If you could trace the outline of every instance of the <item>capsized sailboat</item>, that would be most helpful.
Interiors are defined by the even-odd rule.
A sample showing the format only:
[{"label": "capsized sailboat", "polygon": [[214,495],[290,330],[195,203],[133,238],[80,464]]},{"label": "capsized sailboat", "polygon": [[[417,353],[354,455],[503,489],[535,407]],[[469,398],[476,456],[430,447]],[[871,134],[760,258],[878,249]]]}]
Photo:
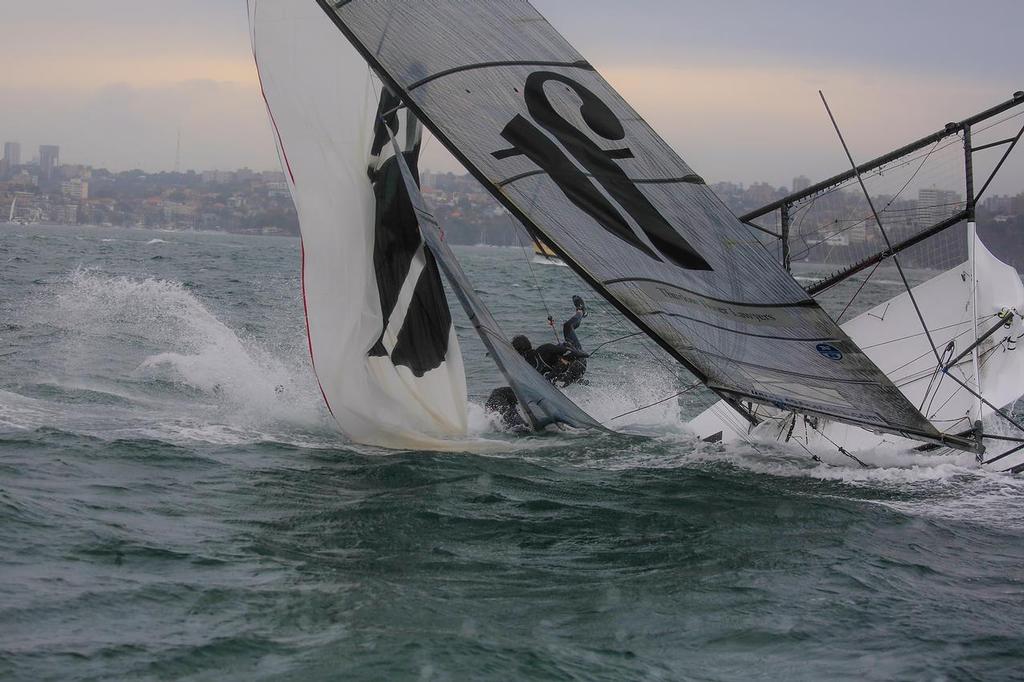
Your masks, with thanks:
[{"label": "capsized sailboat", "polygon": [[[1015,349],[1023,333],[1024,289],[1018,271],[995,256],[979,237],[974,215],[980,200],[1024,133],[1017,118],[1024,115],[1024,93],[1017,92],[1013,98],[841,174],[809,186],[741,217],[790,270],[794,260],[826,262],[839,244],[839,269],[810,283],[806,289],[818,298],[851,283],[853,292],[840,295],[844,304],[840,318],[864,296],[865,287],[877,283],[879,266],[898,259],[927,274],[924,281],[870,307],[840,326],[938,429],[975,438],[979,443],[978,462],[1003,470],[1018,471],[1024,467],[1024,433],[1011,408],[1024,392],[1024,357]],[[849,455],[884,450],[921,450],[915,441],[830,420],[819,420],[771,406],[752,407],[760,424],[738,423],[721,402],[700,413],[689,425],[704,439],[712,441],[779,441],[821,451],[838,450]],[[898,191],[885,196],[880,216],[862,205],[844,215],[814,205],[827,202],[864,177],[877,189],[885,185]],[[976,189],[975,176],[987,153],[990,170]],[[776,231],[759,226],[756,220],[777,214]],[[901,198],[914,184],[919,188],[916,199]],[[939,190],[928,183],[940,176],[946,189]],[[855,245],[846,236],[852,232],[860,236]]]},{"label": "capsized sailboat", "polygon": [[[367,368],[366,355],[396,321],[382,302],[383,288],[366,265],[377,253],[366,229],[382,207],[374,204],[371,184],[357,172],[371,144],[359,134],[395,112],[422,122],[533,235],[540,238],[601,295],[716,394],[730,411],[751,426],[760,423],[756,404],[938,446],[979,452],[983,446],[975,435],[945,429],[929,420],[879,366],[732,214],[706,184],[528,2],[521,0],[406,2],[374,0],[250,0],[254,50],[282,158],[299,211],[306,256],[304,279],[311,351],[325,396],[342,429],[356,440],[391,445],[388,430],[399,425],[407,443],[433,438],[443,423],[458,433],[458,419],[418,418],[413,429],[391,409],[429,417],[433,388],[424,392],[393,357],[382,378]],[[404,186],[423,235],[413,255],[430,254],[445,267],[429,227],[432,221],[417,194],[411,157],[402,155],[409,172]],[[370,90],[369,71],[378,76],[396,103],[373,108],[354,94]],[[455,377],[441,392],[446,413],[454,417],[464,405],[464,377]],[[458,362],[450,351],[444,362],[449,379]],[[467,292],[453,268],[455,293]],[[319,23],[309,10],[314,1],[321,14]],[[361,79],[353,55],[365,62]],[[388,124],[397,141],[404,133]],[[550,421],[569,423],[555,413]]]}]

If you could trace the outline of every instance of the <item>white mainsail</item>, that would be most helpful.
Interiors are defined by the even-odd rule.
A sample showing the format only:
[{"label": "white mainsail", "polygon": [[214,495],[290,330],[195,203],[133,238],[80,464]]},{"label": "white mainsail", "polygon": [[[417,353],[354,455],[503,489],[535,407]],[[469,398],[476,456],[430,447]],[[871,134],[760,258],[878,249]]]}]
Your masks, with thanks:
[{"label": "white mainsail", "polygon": [[[375,243],[390,226],[378,226],[375,195],[367,174],[370,159],[378,97],[365,62],[327,20],[317,3],[291,0],[249,0],[249,14],[253,51],[279,154],[300,219],[303,258],[302,281],[310,355],[326,403],[343,432],[354,441],[393,448],[450,449],[449,439],[464,435],[467,427],[467,390],[461,354],[433,260],[422,248],[375,250]],[[402,354],[399,347],[417,333],[428,337],[413,339],[414,352]],[[436,305],[434,311],[416,309],[431,297]],[[388,269],[388,281],[381,280],[381,268]],[[408,357],[426,350],[428,357]],[[381,263],[381,258],[406,260]]]}]

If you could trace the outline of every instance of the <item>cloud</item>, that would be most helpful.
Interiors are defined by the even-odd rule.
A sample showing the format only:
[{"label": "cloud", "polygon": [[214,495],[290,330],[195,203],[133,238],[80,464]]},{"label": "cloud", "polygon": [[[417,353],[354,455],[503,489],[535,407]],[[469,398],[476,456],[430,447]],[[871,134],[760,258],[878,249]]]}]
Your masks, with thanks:
[{"label": "cloud", "polygon": [[[801,174],[821,179],[847,169],[848,163],[818,95],[819,88],[825,92],[857,160],[865,161],[941,129],[948,121],[961,119],[1010,98],[1012,93],[990,82],[939,75],[910,78],[901,73],[870,69],[802,68],[769,66],[740,68],[678,68],[647,66],[604,69],[604,76],[692,166],[709,180],[762,181],[788,186],[792,178]],[[1024,154],[1018,154],[993,185],[993,191],[1018,192],[1024,175]],[[1024,122],[1024,115],[981,135],[1013,136]],[[992,164],[979,157],[980,173]]]},{"label": "cloud", "polygon": [[[867,158],[939,128],[946,120],[962,117],[1000,101],[1022,86],[1016,31],[1024,17],[1020,0],[978,0],[970,13],[986,26],[985,40],[962,40],[961,5],[954,0],[871,0],[847,5],[798,0],[781,4],[747,0],[716,4],[649,0],[641,11],[615,0],[536,0],[537,7],[579,48],[695,169],[708,178],[787,184],[794,175],[826,176],[846,164],[816,95],[819,87],[829,96],[858,158]],[[277,163],[249,49],[246,4],[243,0],[178,0],[173,7],[134,0],[51,0],[46,3],[11,3],[4,10],[4,67],[0,72],[1,137],[23,142],[28,151],[45,142],[62,145],[62,159],[119,167],[172,168],[177,130],[181,128],[183,168],[276,167]],[[1018,191],[1024,179],[1024,154],[1019,153],[993,191]],[[458,164],[434,140],[425,151],[424,167],[456,171]]]},{"label": "cloud", "polygon": [[31,151],[38,144],[60,144],[62,161],[66,163],[85,163],[117,169],[167,170],[173,168],[178,129],[182,136],[181,163],[183,169],[234,168],[244,165],[259,169],[275,168],[277,162],[262,100],[256,85],[196,79],[163,86],[141,87],[127,83],[113,84],[93,89],[63,91],[28,89],[10,89],[4,96],[10,101],[15,120],[6,125],[4,134],[13,139],[21,139]]}]

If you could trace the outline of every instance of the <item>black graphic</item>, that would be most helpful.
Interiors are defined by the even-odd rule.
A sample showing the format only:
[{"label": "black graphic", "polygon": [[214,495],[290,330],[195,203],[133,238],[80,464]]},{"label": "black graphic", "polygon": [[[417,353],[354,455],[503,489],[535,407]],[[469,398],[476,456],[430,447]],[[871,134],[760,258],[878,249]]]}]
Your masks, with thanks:
[{"label": "black graphic", "polygon": [[[530,116],[556,138],[584,169],[580,169],[539,127],[521,115],[516,115],[500,134],[515,147],[492,153],[498,159],[523,154],[548,174],[572,203],[592,217],[612,234],[654,259],[673,263],[685,269],[712,270],[709,265],[657,210],[614,160],[634,157],[630,148],[603,150],[584,133],[557,113],[544,92],[544,85],[550,81],[560,82],[573,90],[582,100],[580,112],[590,130],[606,140],[619,141],[626,135],[619,119],[594,93],[569,77],[549,71],[536,71],[527,78],[524,95]],[[655,251],[642,241],[616,207],[604,197],[588,176],[588,174],[632,217],[655,247]]]},{"label": "black graphic", "polygon": [[[390,138],[385,125],[395,134],[400,132],[400,124],[396,110],[400,101],[385,89],[380,100],[368,172],[370,176],[376,201],[374,244],[374,267],[385,328],[398,325],[397,341],[389,356],[395,365],[407,366],[417,378],[442,364],[447,354],[451,320],[436,261],[428,251],[424,251],[425,264],[415,284],[413,295],[402,320],[392,320],[399,295],[410,273],[413,259],[423,244],[417,219],[396,158],[392,156],[380,162]],[[414,130],[408,130],[407,148],[402,152],[406,162],[415,174],[420,148]],[[382,335],[368,353],[372,357],[388,356]],[[407,124],[411,128],[417,125],[411,117]]]}]

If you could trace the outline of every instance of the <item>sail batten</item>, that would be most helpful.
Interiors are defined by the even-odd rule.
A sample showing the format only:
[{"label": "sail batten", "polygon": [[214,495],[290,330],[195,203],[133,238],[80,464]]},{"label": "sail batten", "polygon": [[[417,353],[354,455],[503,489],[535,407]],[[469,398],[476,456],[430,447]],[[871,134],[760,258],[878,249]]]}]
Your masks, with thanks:
[{"label": "sail batten", "polygon": [[[767,254],[700,178],[594,70],[568,66],[584,60],[530,4],[521,0],[441,1],[428,3],[352,0],[337,9],[324,0],[317,0],[339,29],[434,134],[500,202],[611,303],[696,376],[741,411],[740,398],[930,440],[939,439],[937,431],[786,271]],[[688,179],[680,182],[643,182],[637,178]]]}]

